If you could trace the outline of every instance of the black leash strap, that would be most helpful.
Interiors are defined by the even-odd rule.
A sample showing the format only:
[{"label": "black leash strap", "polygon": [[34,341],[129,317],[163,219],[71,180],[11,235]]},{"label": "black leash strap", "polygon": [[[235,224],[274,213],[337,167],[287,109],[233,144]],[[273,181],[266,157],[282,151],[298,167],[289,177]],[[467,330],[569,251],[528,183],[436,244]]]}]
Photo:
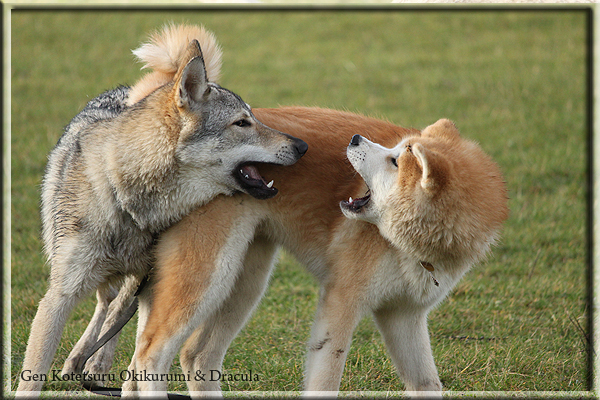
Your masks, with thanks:
[{"label": "black leash strap", "polygon": [[[148,280],[148,276],[145,276],[139,285],[134,296],[132,303],[115,323],[94,345],[81,360],[77,366],[76,370],[83,371],[86,363],[95,352],[102,347],[120,331],[124,327],[137,311],[138,305],[138,299],[137,297],[145,286]],[[114,397],[120,397],[121,393],[121,388],[111,388],[95,385],[95,382],[90,382],[85,380],[85,375],[83,375],[81,383],[85,389],[94,393]]]},{"label": "black leash strap", "polygon": [[[79,371],[83,371],[85,364],[91,356],[117,334],[127,323],[133,316],[136,313],[138,305],[138,300],[136,296],[132,303],[126,311],[115,323],[95,344],[88,352],[81,363]],[[95,383],[87,381],[82,377],[82,384],[85,389],[95,393],[110,396],[115,396],[120,397],[121,389],[119,388],[109,388],[95,385]]]},{"label": "black leash strap", "polygon": [[[106,333],[99,339],[78,364],[76,370],[79,371],[83,371],[86,363],[93,354],[117,334],[127,323],[133,316],[137,310],[138,306],[138,301],[137,297],[145,286],[148,280],[148,276],[145,276],[139,285],[134,295],[134,299],[132,303],[124,313]],[[84,382],[84,388],[86,385]]]}]

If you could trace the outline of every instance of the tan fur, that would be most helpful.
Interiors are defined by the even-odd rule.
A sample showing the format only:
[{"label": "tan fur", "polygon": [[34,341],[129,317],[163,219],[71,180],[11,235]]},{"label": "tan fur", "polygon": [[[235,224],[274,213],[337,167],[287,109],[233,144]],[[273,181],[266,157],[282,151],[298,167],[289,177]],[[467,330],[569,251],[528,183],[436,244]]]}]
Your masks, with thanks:
[{"label": "tan fur", "polygon": [[[162,306],[154,313],[150,314],[148,322],[148,331],[155,341],[160,341],[173,334],[173,330],[186,321],[193,312],[196,303],[181,302],[181,298],[202,300],[196,294],[205,292],[210,280],[219,250],[224,246],[234,219],[241,217],[242,208],[238,207],[241,213],[235,213],[235,207],[230,204],[233,198],[221,201],[211,202],[206,206],[191,213],[190,217],[175,226],[163,235],[157,247],[157,264],[173,266],[172,270],[158,269],[152,278],[155,283],[153,288],[154,294],[153,301]],[[214,231],[203,230],[200,225],[195,224],[196,217],[216,228]],[[186,270],[190,264],[198,265],[197,273],[191,274]],[[178,287],[177,291],[170,290],[171,287]],[[182,277],[187,278],[183,282]],[[187,237],[190,232],[194,233]]]},{"label": "tan fur", "polygon": [[219,80],[221,65],[222,51],[213,34],[200,26],[182,25],[171,25],[166,26],[152,35],[147,43],[142,44],[139,48],[133,51],[138,60],[145,63],[142,68],[150,68],[155,70],[140,79],[134,86],[129,94],[128,105],[132,105],[144,98],[157,88],[171,81],[179,66],[184,65],[189,59],[186,54],[186,48],[191,41],[195,39],[199,42],[206,64],[205,66],[208,80],[215,83]]}]

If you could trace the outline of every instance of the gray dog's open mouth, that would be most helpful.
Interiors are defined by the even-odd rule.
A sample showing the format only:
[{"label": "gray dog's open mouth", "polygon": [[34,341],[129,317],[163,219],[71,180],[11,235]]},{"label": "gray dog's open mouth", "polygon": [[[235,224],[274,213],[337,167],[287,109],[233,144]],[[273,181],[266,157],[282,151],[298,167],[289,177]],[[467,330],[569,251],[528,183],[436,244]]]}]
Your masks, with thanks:
[{"label": "gray dog's open mouth", "polygon": [[364,197],[353,199],[351,197],[347,200],[341,201],[340,204],[342,208],[355,213],[358,213],[369,203],[371,196],[370,188]]},{"label": "gray dog's open mouth", "polygon": [[273,197],[279,192],[273,185],[273,181],[267,182],[261,175],[255,165],[249,164],[240,164],[234,172],[234,176],[243,191],[258,199],[268,199]]}]

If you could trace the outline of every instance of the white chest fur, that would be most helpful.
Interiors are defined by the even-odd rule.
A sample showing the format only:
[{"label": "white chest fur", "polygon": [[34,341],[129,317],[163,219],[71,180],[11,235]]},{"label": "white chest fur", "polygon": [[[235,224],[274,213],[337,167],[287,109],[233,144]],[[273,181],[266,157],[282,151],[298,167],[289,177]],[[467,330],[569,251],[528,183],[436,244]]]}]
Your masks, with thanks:
[{"label": "white chest fur", "polygon": [[375,309],[387,303],[393,303],[404,307],[422,310],[430,309],[444,299],[469,268],[448,268],[443,265],[427,265],[425,260],[419,260],[390,250],[380,258],[378,267],[370,282],[368,292],[368,304]]}]

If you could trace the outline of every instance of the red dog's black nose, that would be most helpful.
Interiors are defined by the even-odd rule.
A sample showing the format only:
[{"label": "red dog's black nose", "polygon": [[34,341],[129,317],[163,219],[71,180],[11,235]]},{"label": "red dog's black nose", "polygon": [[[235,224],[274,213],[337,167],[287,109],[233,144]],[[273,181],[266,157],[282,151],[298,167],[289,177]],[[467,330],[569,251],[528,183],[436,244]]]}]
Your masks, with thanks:
[{"label": "red dog's black nose", "polygon": [[356,146],[359,145],[360,142],[362,137],[360,137],[362,136],[357,134],[353,136],[351,140],[350,145]]}]

